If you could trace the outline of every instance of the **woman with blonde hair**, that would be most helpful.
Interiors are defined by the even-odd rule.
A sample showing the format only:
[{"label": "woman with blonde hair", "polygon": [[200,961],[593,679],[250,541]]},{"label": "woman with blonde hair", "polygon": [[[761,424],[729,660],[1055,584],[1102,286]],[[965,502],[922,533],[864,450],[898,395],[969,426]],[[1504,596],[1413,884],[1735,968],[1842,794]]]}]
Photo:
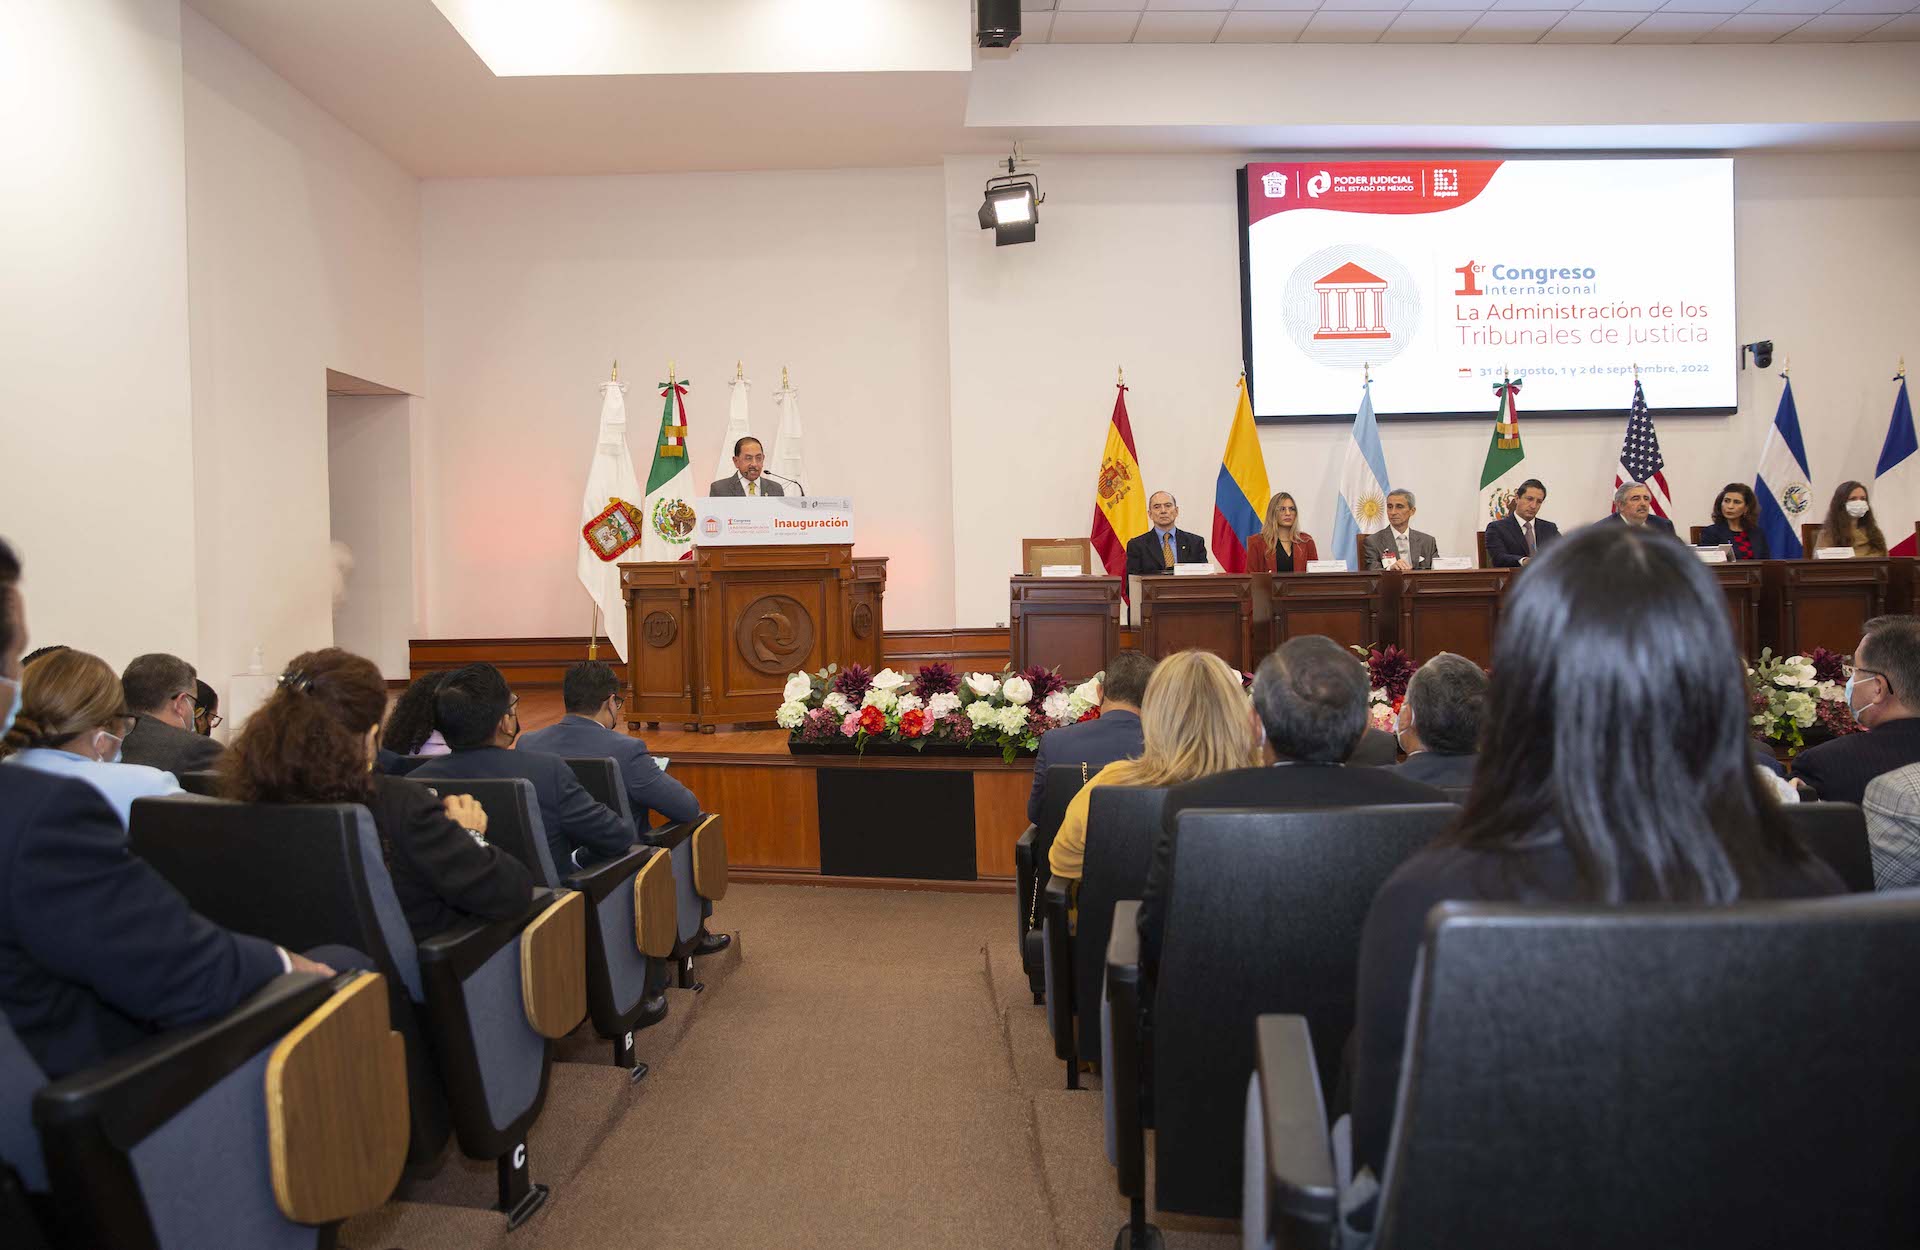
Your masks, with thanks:
[{"label": "woman with blonde hair", "polygon": [[1247,544],[1247,572],[1305,572],[1309,562],[1318,558],[1317,547],[1312,536],[1299,530],[1297,503],[1288,492],[1280,492],[1271,497],[1260,532],[1250,537]]},{"label": "woman with blonde hair", "polygon": [[180,785],[172,774],[150,766],[120,762],[121,744],[133,723],[119,676],[100,658],[81,651],[64,649],[46,654],[25,667],[22,679],[21,710],[0,745],[8,764],[85,781],[104,797],[126,827],[135,798],[180,793]]},{"label": "woman with blonde hair", "polygon": [[1220,657],[1201,651],[1183,651],[1158,663],[1147,685],[1141,711],[1144,750],[1140,758],[1112,762],[1088,780],[1069,805],[1048,856],[1053,875],[1076,880],[1082,876],[1090,796],[1101,785],[1173,786],[1204,776],[1250,766],[1257,761],[1258,744],[1249,701],[1238,675]]}]

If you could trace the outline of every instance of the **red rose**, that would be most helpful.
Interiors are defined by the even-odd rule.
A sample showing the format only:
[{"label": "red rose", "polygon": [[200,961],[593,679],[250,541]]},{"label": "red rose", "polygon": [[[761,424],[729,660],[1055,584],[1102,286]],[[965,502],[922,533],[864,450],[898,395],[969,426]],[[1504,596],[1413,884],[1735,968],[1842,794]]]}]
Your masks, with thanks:
[{"label": "red rose", "polygon": [[899,729],[902,736],[908,738],[923,736],[927,727],[927,717],[924,710],[916,708],[903,713],[900,719]]},{"label": "red rose", "polygon": [[860,710],[858,725],[860,730],[870,735],[885,732],[885,715],[878,706],[869,705]]},{"label": "red rose", "polygon": [[1078,724],[1098,719],[1101,714],[1099,706],[1094,706],[1079,718]]}]

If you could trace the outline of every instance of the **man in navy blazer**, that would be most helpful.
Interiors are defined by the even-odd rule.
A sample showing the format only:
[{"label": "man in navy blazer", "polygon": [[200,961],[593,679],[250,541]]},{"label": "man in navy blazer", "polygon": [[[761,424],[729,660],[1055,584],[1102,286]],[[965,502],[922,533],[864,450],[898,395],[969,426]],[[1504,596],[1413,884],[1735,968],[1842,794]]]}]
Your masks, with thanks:
[{"label": "man in navy blazer", "polygon": [[1529,479],[1520,485],[1513,498],[1510,514],[1488,525],[1485,531],[1486,553],[1493,568],[1520,568],[1539,550],[1561,537],[1555,524],[1537,518],[1546,497],[1546,488],[1538,479]]},{"label": "man in navy blazer", "polygon": [[516,697],[498,670],[490,664],[477,663],[455,671],[441,686],[435,697],[435,725],[450,746],[451,754],[428,760],[408,775],[412,780],[523,778],[533,783],[554,869],[564,876],[571,869],[619,857],[635,844],[635,830],[614,811],[592,798],[561,757],[536,751],[510,749],[520,732]]},{"label": "man in navy blazer", "polygon": [[1652,512],[1652,496],[1650,488],[1642,482],[1625,482],[1618,487],[1614,496],[1615,512],[1600,523],[1619,523],[1634,528],[1642,528],[1674,536],[1675,528],[1671,521]]},{"label": "man in navy blazer", "polygon": [[649,811],[658,811],[670,822],[692,821],[700,815],[699,801],[686,786],[666,774],[652,758],[644,741],[618,730],[622,685],[610,666],[600,661],[583,661],[570,666],[563,679],[563,700],[567,715],[554,725],[522,735],[517,749],[541,752],[565,758],[612,758],[620,769],[638,830],[643,836],[650,825]]},{"label": "man in navy blazer", "polygon": [[1140,710],[1155,661],[1138,651],[1123,651],[1110,660],[1103,679],[1100,716],[1093,720],[1050,730],[1040,737],[1027,811],[1030,822],[1038,824],[1047,769],[1054,765],[1086,764],[1088,778],[1113,761],[1139,757],[1144,747]]},{"label": "man in navy blazer", "polygon": [[[1148,508],[1151,525],[1148,531],[1130,540],[1126,548],[1126,572],[1129,576],[1173,573],[1173,563],[1207,563],[1206,543],[1201,536],[1175,527],[1179,511],[1176,498],[1169,491],[1157,491],[1149,498]],[[1170,550],[1173,556],[1172,563],[1167,558]]]}]

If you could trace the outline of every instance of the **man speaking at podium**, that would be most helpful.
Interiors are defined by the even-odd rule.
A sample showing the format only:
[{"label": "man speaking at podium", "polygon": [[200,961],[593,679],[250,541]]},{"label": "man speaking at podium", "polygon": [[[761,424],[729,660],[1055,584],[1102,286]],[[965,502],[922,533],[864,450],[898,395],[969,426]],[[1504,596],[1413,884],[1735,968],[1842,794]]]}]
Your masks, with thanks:
[{"label": "man speaking at podium", "polygon": [[708,495],[716,497],[729,497],[782,496],[784,492],[778,483],[764,477],[766,457],[760,441],[746,435],[735,442],[732,460],[736,470],[735,475],[712,482]]}]

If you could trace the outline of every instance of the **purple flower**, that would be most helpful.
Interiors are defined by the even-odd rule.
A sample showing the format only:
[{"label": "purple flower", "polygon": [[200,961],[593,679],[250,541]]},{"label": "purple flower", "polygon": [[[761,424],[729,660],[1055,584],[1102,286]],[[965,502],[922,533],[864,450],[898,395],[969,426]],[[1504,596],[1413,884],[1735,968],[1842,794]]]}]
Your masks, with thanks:
[{"label": "purple flower", "polygon": [[1052,694],[1067,689],[1067,682],[1056,670],[1035,664],[1022,671],[1019,675],[1031,685],[1033,691],[1032,702],[1037,706]]},{"label": "purple flower", "polygon": [[912,685],[912,692],[924,702],[935,694],[956,692],[959,687],[959,679],[952,667],[942,661],[922,666],[916,673]]},{"label": "purple flower", "polygon": [[872,684],[872,672],[862,665],[854,663],[839,671],[832,680],[831,689],[841,694],[852,704],[859,705]]},{"label": "purple flower", "polygon": [[1407,684],[1417,667],[1406,653],[1397,646],[1390,644],[1383,648],[1373,648],[1368,651],[1366,659],[1370,675],[1369,683],[1372,688],[1384,689],[1395,706],[1404,698]]},{"label": "purple flower", "polygon": [[1845,665],[1845,657],[1823,647],[1815,647],[1805,656],[1814,668],[1817,680],[1823,683],[1842,683],[1846,680]]}]

